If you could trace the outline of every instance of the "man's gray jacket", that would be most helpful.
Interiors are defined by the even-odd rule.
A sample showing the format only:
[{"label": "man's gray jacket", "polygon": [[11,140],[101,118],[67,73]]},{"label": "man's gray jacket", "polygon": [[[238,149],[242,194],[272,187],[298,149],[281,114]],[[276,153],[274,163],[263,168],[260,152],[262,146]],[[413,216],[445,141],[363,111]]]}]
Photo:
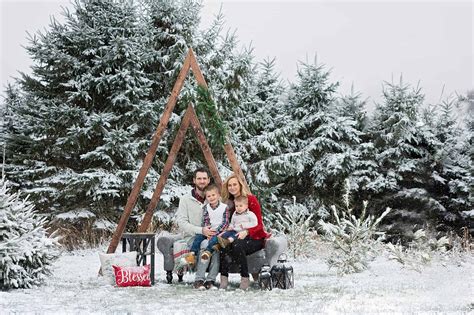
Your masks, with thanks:
[{"label": "man's gray jacket", "polygon": [[176,222],[178,226],[180,231],[186,236],[194,236],[202,233],[202,228],[203,212],[202,208],[203,204],[196,199],[190,194],[185,195],[180,198],[179,205],[178,209],[176,213]]}]

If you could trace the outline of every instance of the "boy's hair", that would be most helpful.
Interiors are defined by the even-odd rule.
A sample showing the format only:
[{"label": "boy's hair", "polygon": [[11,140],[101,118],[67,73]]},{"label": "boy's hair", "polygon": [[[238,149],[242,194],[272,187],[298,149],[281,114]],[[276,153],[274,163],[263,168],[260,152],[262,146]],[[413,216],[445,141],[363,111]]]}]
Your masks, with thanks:
[{"label": "boy's hair", "polygon": [[234,203],[237,202],[247,205],[248,205],[248,197],[244,196],[240,196],[236,198],[235,197]]},{"label": "boy's hair", "polygon": [[215,184],[209,184],[204,190],[205,195],[207,192],[215,190],[220,194],[220,191],[217,185]]}]

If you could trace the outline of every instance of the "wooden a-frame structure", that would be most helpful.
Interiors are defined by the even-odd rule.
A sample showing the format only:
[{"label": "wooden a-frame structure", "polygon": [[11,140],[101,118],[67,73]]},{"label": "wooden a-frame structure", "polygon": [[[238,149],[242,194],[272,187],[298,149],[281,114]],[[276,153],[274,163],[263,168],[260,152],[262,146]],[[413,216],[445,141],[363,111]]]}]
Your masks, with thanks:
[{"label": "wooden a-frame structure", "polygon": [[[122,236],[131,213],[135,205],[147,173],[151,165],[159,143],[168,123],[187,75],[191,69],[198,84],[207,89],[207,84],[197,62],[196,58],[192,49],[190,48],[184,61],[183,66],[178,76],[153,138],[151,145],[144,159],[143,163],[128,199],[122,215],[107,251],[107,253],[114,253]],[[217,166],[193,106],[189,104],[186,111],[174,142],[171,148],[162,173],[157,184],[141,224],[138,229],[138,232],[145,232],[150,224],[154,211],[157,205],[169,174],[176,159],[177,155],[185,136],[187,129],[191,126],[197,138],[213,178],[219,186],[222,185],[222,180],[218,172]],[[234,172],[242,179],[244,183],[248,186],[239,164],[233,148],[227,137],[224,149]]]}]

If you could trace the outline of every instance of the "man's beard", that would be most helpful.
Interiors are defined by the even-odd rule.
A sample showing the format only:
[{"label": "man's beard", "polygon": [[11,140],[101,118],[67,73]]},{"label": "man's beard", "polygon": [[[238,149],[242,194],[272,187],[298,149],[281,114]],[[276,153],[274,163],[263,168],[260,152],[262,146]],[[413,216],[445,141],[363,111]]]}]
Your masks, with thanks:
[{"label": "man's beard", "polygon": [[197,189],[202,192],[204,191],[204,190],[207,186],[207,184],[201,185],[203,187],[201,187],[196,184],[195,187]]}]

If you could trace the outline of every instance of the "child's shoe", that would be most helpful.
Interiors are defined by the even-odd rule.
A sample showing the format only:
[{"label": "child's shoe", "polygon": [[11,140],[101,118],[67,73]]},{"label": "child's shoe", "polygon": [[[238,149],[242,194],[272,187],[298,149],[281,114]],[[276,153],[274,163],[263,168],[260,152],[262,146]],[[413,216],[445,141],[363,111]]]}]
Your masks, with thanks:
[{"label": "child's shoe", "polygon": [[211,258],[210,257],[212,256],[212,253],[208,250],[204,250],[201,256],[202,261],[203,260],[207,260]]},{"label": "child's shoe", "polygon": [[212,246],[212,249],[215,251],[219,252],[221,250],[221,246],[218,244],[214,244],[216,245]]},{"label": "child's shoe", "polygon": [[231,244],[231,241],[225,238],[223,238],[219,236],[217,237],[218,243],[219,244],[221,248],[225,248]]},{"label": "child's shoe", "polygon": [[191,253],[188,254],[185,258],[186,263],[192,266],[194,266],[196,262],[195,254],[191,252]]}]

